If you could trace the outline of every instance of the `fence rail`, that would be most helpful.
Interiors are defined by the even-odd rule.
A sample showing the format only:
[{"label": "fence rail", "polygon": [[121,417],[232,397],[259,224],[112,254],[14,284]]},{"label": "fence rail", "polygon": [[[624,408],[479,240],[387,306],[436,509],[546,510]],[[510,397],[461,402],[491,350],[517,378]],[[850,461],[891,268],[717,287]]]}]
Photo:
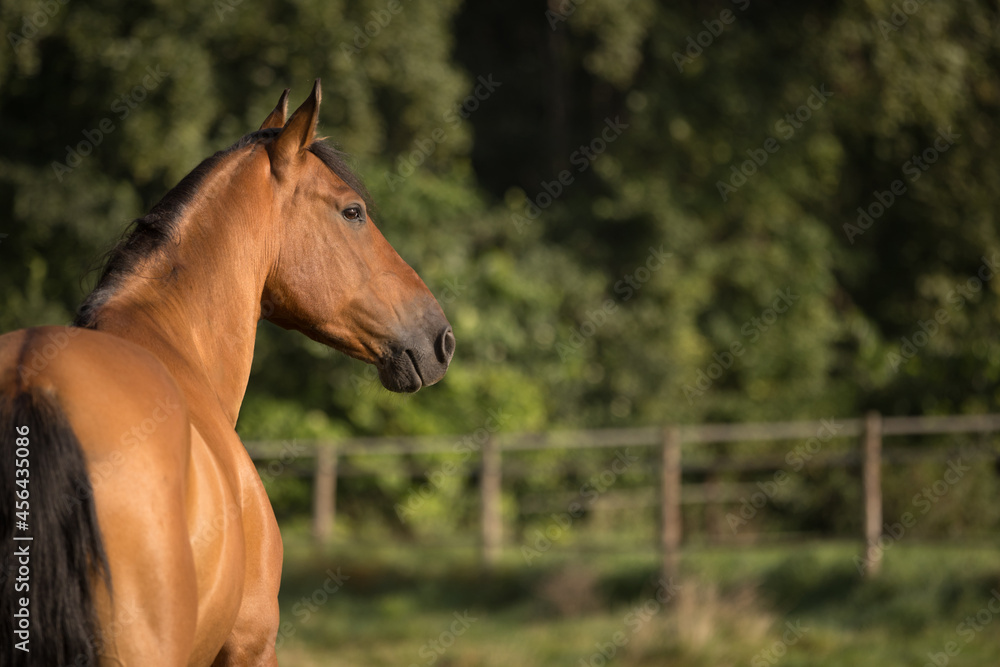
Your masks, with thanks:
[{"label": "fence rail", "polygon": [[[903,462],[940,459],[940,448],[914,448],[883,450],[883,437],[1000,432],[1000,414],[942,416],[884,417],[874,412],[862,418],[785,422],[689,425],[523,433],[488,434],[485,430],[462,436],[395,437],[366,437],[300,442],[306,449],[295,457],[314,458],[313,536],[321,546],[329,542],[335,517],[338,464],[340,457],[429,454],[478,450],[480,458],[480,513],[482,556],[488,566],[498,561],[504,541],[501,508],[503,451],[629,447],[659,447],[659,531],[663,573],[668,576],[677,572],[683,534],[681,514],[683,472],[700,471],[781,469],[786,461],[770,458],[756,462],[683,462],[684,445],[762,441],[807,440],[824,435],[823,443],[836,438],[858,438],[859,448],[855,454],[827,455],[810,461],[810,467],[862,466],[864,553],[868,576],[877,576],[881,560],[871,555],[882,533],[881,467],[885,461]],[[254,461],[276,460],[283,455],[283,443],[258,441],[245,443]]]}]

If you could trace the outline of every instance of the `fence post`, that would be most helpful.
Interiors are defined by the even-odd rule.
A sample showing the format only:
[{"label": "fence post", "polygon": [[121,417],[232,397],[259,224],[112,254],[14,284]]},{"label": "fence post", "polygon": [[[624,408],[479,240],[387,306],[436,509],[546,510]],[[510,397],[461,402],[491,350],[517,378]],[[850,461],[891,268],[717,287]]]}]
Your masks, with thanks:
[{"label": "fence post", "polygon": [[482,554],[484,565],[491,567],[497,563],[501,554],[502,539],[501,492],[502,481],[501,474],[501,451],[492,438],[488,437],[482,446],[481,458],[481,508]]},{"label": "fence post", "polygon": [[316,449],[316,464],[314,482],[313,511],[313,535],[316,545],[323,548],[329,544],[335,519],[336,505],[337,454],[334,448],[328,444],[318,443]]},{"label": "fence post", "polygon": [[875,577],[880,573],[882,554],[878,548],[878,541],[881,536],[883,519],[881,484],[882,418],[879,412],[873,411],[866,414],[864,425],[863,448],[864,524],[866,576]]},{"label": "fence post", "polygon": [[725,534],[722,528],[724,521],[720,501],[722,490],[718,472],[707,472],[703,485],[705,495],[704,516],[705,533],[709,543],[720,542]]},{"label": "fence post", "polygon": [[680,546],[682,533],[681,506],[681,439],[679,430],[675,427],[665,427],[662,432],[661,453],[661,551],[662,559],[661,574],[668,579],[677,575],[680,557]]}]

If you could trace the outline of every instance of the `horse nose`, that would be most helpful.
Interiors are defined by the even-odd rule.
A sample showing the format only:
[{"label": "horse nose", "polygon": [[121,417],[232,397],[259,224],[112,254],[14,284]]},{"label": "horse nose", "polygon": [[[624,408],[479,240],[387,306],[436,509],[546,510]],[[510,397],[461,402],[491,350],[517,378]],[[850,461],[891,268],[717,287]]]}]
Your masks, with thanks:
[{"label": "horse nose", "polygon": [[441,331],[438,336],[435,343],[435,351],[438,361],[442,364],[447,366],[450,362],[454,353],[456,343],[452,329],[449,325]]}]

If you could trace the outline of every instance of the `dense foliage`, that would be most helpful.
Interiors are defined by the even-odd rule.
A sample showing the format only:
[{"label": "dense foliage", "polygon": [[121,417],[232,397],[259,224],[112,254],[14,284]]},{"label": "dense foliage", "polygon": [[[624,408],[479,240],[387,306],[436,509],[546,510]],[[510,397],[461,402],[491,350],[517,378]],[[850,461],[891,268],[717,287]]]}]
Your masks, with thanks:
[{"label": "dense foliage", "polygon": [[[655,3],[650,0],[472,3],[395,0],[217,0],[213,3],[11,0],[0,8],[5,45],[0,50],[0,330],[68,320],[95,277],[87,271],[129,220],[141,214],[203,158],[257,127],[286,85],[297,105],[317,75],[325,82],[320,130],[352,155],[379,203],[378,221],[387,237],[434,290],[455,328],[459,349],[446,382],[408,398],[387,394],[367,367],[268,324],[263,325],[240,429],[245,438],[473,431],[500,410],[503,430],[846,416],[875,408],[891,415],[995,411],[1000,387],[1000,349],[993,340],[1000,313],[1000,244],[994,199],[1000,186],[1000,152],[994,125],[1000,111],[1000,19],[995,3],[862,0],[817,3],[730,1]],[[410,482],[396,476],[385,490],[397,494]]]}]

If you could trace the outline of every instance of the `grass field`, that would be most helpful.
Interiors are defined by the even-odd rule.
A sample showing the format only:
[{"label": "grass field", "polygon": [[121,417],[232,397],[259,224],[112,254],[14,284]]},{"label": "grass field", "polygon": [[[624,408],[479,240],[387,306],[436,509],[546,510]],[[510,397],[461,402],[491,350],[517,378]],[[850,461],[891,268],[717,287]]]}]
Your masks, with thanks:
[{"label": "grass field", "polygon": [[685,552],[681,574],[670,590],[658,583],[656,555],[569,554],[552,550],[528,567],[517,549],[510,549],[502,566],[488,574],[478,567],[474,548],[441,550],[401,544],[383,546],[342,544],[321,555],[312,550],[300,529],[286,532],[279,658],[283,664],[303,667],[340,665],[409,667],[413,665],[515,667],[562,665],[577,667],[606,665],[720,667],[730,665],[839,666],[1000,666],[1000,547],[993,545],[940,545],[898,544],[885,554],[883,572],[876,581],[862,580],[854,563],[856,543],[824,543],[744,548],[691,548]]}]

